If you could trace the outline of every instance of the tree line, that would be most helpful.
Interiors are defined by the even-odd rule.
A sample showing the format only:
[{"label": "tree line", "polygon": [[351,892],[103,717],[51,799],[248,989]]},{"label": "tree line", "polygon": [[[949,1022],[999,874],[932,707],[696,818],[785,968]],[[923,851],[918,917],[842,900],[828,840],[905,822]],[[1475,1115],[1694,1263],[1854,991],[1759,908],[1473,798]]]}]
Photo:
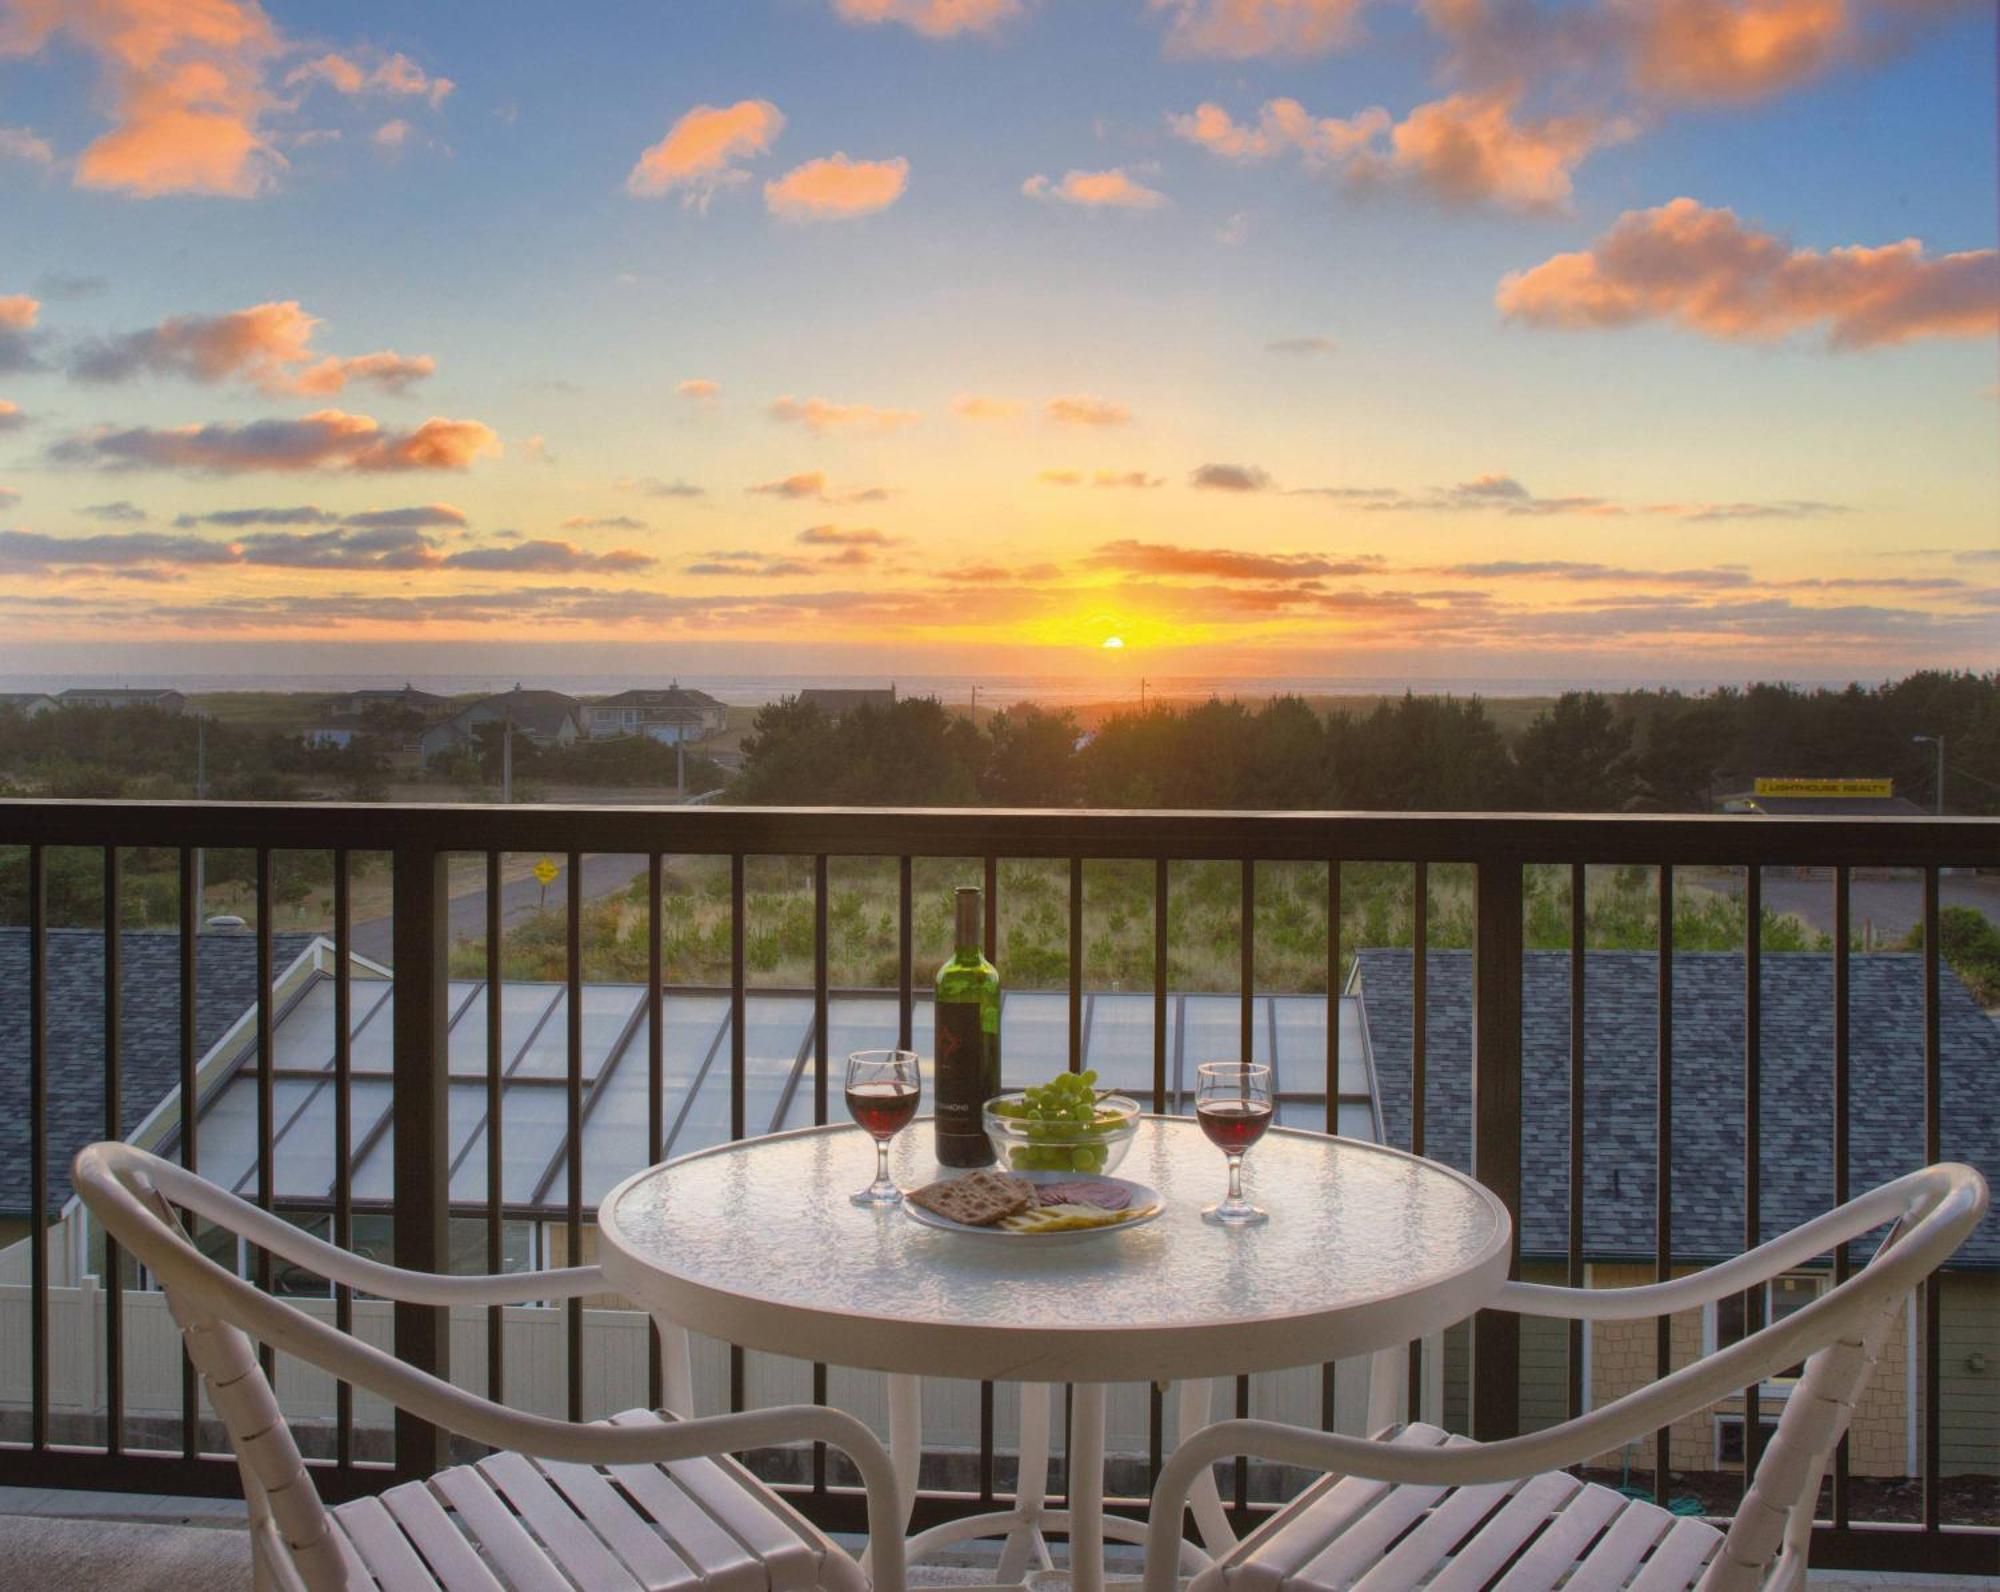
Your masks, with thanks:
[{"label": "tree line", "polygon": [[1966,814],[2000,814],[2000,673],[1926,671],[1875,686],[1833,690],[1766,684],[1693,695],[1676,691],[1566,692],[1516,734],[1506,734],[1480,698],[1408,695],[1365,712],[1323,711],[1297,696],[1276,697],[1258,705],[1220,699],[1115,712],[1088,729],[1072,711],[1024,703],[978,723],[930,698],[912,698],[831,718],[810,702],[788,698],[759,712],[728,797],[746,804],[1081,806],[1127,808],[1628,811],[1700,812],[1760,777],[1892,777],[1898,791],[1927,809],[1935,805],[1936,747],[1915,737],[1945,737],[1947,811]]}]

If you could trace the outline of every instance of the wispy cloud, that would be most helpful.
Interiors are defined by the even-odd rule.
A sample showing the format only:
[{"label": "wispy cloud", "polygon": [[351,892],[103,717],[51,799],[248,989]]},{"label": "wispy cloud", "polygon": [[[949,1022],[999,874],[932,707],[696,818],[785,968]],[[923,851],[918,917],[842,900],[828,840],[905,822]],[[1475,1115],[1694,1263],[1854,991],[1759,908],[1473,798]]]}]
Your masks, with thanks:
[{"label": "wispy cloud", "polygon": [[432,418],[409,430],[388,429],[369,416],[327,409],[295,420],[266,419],[238,425],[224,422],[166,428],[101,428],[56,442],[48,452],[53,463],[117,470],[157,468],[219,474],[337,470],[364,473],[466,469],[480,457],[501,452],[500,440],[490,428],[477,421]]},{"label": "wispy cloud", "polygon": [[1061,425],[1079,427],[1103,427],[1127,424],[1132,420],[1132,413],[1128,405],[1093,395],[1071,395],[1049,398],[1042,409],[1048,420]]},{"label": "wispy cloud", "polygon": [[890,494],[889,488],[877,486],[836,488],[822,471],[806,471],[751,486],[745,490],[751,494],[790,499],[852,504],[885,500]]},{"label": "wispy cloud", "polygon": [[815,433],[846,431],[886,433],[917,423],[922,417],[913,410],[883,408],[865,404],[839,403],[816,397],[800,399],[787,395],[776,399],[769,407],[770,418],[783,423],[798,424]]},{"label": "wispy cloud", "polygon": [[2000,253],[1989,249],[1930,257],[1914,238],[1878,247],[1852,246],[1819,253],[1746,226],[1729,209],[1709,208],[1685,196],[1653,210],[1627,212],[1587,250],[1562,254],[1502,280],[1495,297],[1503,316],[1538,326],[1568,329],[1610,329],[1658,319],[1725,341],[1773,341],[1808,329],[1822,329],[1834,349],[1864,349],[1927,338],[1991,336],[2000,325]]},{"label": "wispy cloud", "polygon": [[237,378],[269,394],[323,397],[340,393],[350,382],[364,382],[398,394],[435,372],[435,359],[386,351],[350,357],[319,356],[310,344],[323,321],[305,312],[297,301],[280,301],[213,316],[175,316],[149,328],[79,344],[67,360],[71,375],[90,382],[121,382],[143,374],[178,377],[210,385]]},{"label": "wispy cloud", "polygon": [[1135,180],[1120,167],[1099,171],[1070,170],[1058,181],[1038,173],[1023,182],[1021,191],[1026,197],[1087,208],[1109,208],[1133,210],[1157,210],[1169,203],[1166,195]]},{"label": "wispy cloud", "polygon": [[1242,493],[1260,492],[1272,485],[1268,473],[1257,466],[1223,463],[1208,463],[1199,466],[1190,473],[1190,484],[1197,489]]},{"label": "wispy cloud", "polygon": [[989,32],[1023,13],[1022,0],[833,0],[834,10],[845,21],[868,26],[896,22],[930,38],[942,38],[969,32]]}]

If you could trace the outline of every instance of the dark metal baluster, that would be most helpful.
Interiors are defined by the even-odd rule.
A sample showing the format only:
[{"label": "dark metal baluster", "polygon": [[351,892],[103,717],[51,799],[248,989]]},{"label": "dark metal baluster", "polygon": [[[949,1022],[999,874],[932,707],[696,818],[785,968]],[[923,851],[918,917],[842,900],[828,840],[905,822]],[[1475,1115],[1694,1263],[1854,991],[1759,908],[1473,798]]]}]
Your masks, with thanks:
[{"label": "dark metal baluster", "polygon": [[[1659,868],[1657,934],[1657,997],[1655,1281],[1664,1281],[1672,1275],[1671,1229],[1673,917],[1675,884],[1673,865],[1664,863]],[[1670,1428],[1663,1427],[1655,1433],[1654,1499],[1663,1506],[1667,1500],[1670,1477]],[[1661,1316],[1655,1320],[1655,1379],[1664,1380],[1671,1371],[1671,1317]]]},{"label": "dark metal baluster", "polygon": [[[197,1007],[197,955],[201,902],[197,899],[195,851],[183,847],[179,854],[179,1072],[178,1087],[180,1116],[179,1163],[190,1171],[198,1170]],[[182,1382],[182,1458],[194,1461],[199,1451],[199,1410],[194,1365],[183,1348],[181,1356]]]},{"label": "dark metal baluster", "polygon": [[[349,854],[344,847],[333,852],[334,1020],[333,1080],[334,1100],[333,1241],[340,1250],[351,1250],[353,1244],[351,1178],[353,1152],[351,1040],[352,1019],[351,900],[349,885]],[[353,1391],[350,1383],[336,1379],[336,1463],[344,1469],[353,1466]],[[334,1291],[336,1328],[344,1334],[353,1331],[353,1299],[351,1287],[337,1283]]]},{"label": "dark metal baluster", "polygon": [[[503,1208],[505,1193],[503,1169],[502,1120],[504,1048],[502,877],[503,853],[489,850],[485,856],[485,956],[484,960],[486,1015],[485,1078],[486,1142],[486,1235],[488,1270],[498,1273],[504,1262]],[[489,1306],[487,1316],[488,1396],[496,1402],[504,1402],[505,1369],[504,1360],[505,1327],[504,1306]]]},{"label": "dark metal baluster", "polygon": [[1080,856],[1070,858],[1067,941],[1068,979],[1068,1068],[1072,1073],[1083,1070],[1083,862]]},{"label": "dark metal baluster", "polygon": [[[813,1042],[814,1051],[813,1124],[826,1125],[829,1113],[829,939],[828,856],[815,855],[813,869],[814,951],[814,997]],[[827,1453],[825,1443],[815,1442],[812,1447],[812,1488],[815,1496],[823,1496],[827,1489]],[[828,1372],[823,1361],[812,1365],[812,1402],[823,1406],[828,1400]]]},{"label": "dark metal baluster", "polygon": [[[1935,1164],[1943,1159],[1941,1109],[1940,875],[1937,864],[1923,868],[1924,1098],[1925,1164]],[[1940,1277],[1935,1273],[1924,1281],[1922,1304],[1924,1336],[1921,1364],[1923,1411],[1922,1515],[1925,1534],[1935,1542],[1941,1520],[1941,1490]]]},{"label": "dark metal baluster", "polygon": [[[730,1108],[732,1140],[746,1136],[747,1109],[746,952],[745,856],[741,852],[730,854],[731,927],[730,1012]],[[731,1344],[729,1351],[729,1409],[732,1414],[744,1409],[746,1382],[745,1355],[740,1345]],[[908,963],[906,951],[904,966],[904,983],[907,991]]]},{"label": "dark metal baluster", "polygon": [[[1850,947],[1851,920],[1850,867],[1840,864],[1835,871],[1833,1116],[1832,1133],[1833,1204],[1837,1207],[1848,1200],[1850,1187],[1850,1010],[1851,988]],[[1850,1522],[1850,1441],[1844,1433],[1834,1455],[1832,1484],[1834,1529],[1845,1530]],[[1833,1279],[1836,1286],[1847,1279],[1851,1270],[1851,1247],[1844,1243],[1836,1247],[1833,1259]]]},{"label": "dark metal baluster", "polygon": [[[272,917],[272,853],[268,847],[258,847],[255,857],[255,964],[257,987],[255,1014],[255,1038],[257,1061],[257,1134],[258,1150],[256,1197],[259,1208],[269,1213],[275,1198],[274,1133],[275,1102],[271,985],[273,974]],[[272,1288],[273,1266],[270,1251],[260,1246],[256,1250],[257,1285],[268,1294]],[[267,1378],[274,1375],[275,1353],[267,1343],[259,1343],[259,1358]]]},{"label": "dark metal baluster", "polygon": [[49,1407],[48,1235],[47,1112],[47,890],[45,847],[31,844],[28,851],[29,1021],[28,1115],[30,1150],[30,1208],[29,1212],[31,1339],[31,1446],[38,1450],[47,1447]]},{"label": "dark metal baluster", "polygon": [[[119,847],[115,843],[104,847],[103,895],[104,1039],[104,1120],[106,1140],[122,1140],[122,877]],[[104,1234],[104,1282],[106,1293],[106,1357],[107,1453],[115,1458],[122,1453],[124,1412],[123,1339],[123,1297],[120,1254],[115,1240]]]},{"label": "dark metal baluster", "polygon": [[[1428,924],[1429,908],[1428,863],[1420,861],[1413,864],[1412,891],[1411,1120],[1411,1153],[1422,1157],[1426,1152],[1428,1015]],[[1407,1418],[1413,1422],[1422,1418],[1422,1398],[1424,1347],[1421,1339],[1412,1339],[1409,1345],[1406,1396]]]},{"label": "dark metal baluster", "polygon": [[899,1048],[913,1049],[913,865],[911,856],[898,858],[898,954]]},{"label": "dark metal baluster", "polygon": [[[1518,1277],[1520,1256],[1523,965],[1522,860],[1517,857],[1487,855],[1477,863],[1474,1016],[1474,1066],[1472,1086],[1473,1175],[1505,1203],[1515,1220],[1510,1275]],[[1520,1318],[1510,1313],[1487,1311],[1475,1315],[1471,1337],[1471,1435],[1482,1442],[1514,1435],[1519,1431]]]},{"label": "dark metal baluster", "polygon": [[[448,1258],[448,1166],[449,879],[447,854],[406,833],[395,854],[393,917],[394,1018],[393,1167],[395,1264],[408,1271],[443,1272]],[[394,1353],[404,1364],[449,1380],[449,1313],[441,1308],[398,1302],[394,1311]],[[448,1462],[446,1433],[407,1411],[395,1412],[395,1462],[399,1475],[408,1481],[428,1476]]]},{"label": "dark metal baluster", "polygon": [[[1240,1061],[1247,1066],[1254,1061],[1255,968],[1255,863],[1245,858],[1240,865],[1240,904],[1239,1033]],[[1249,1466],[1247,1456],[1239,1454],[1234,1459],[1234,1504],[1240,1533],[1248,1520]],[[1235,1414],[1240,1419],[1249,1415],[1250,1379],[1239,1374],[1235,1388]],[[1275,1094],[1271,1104],[1275,1114],[1276,1104]]]},{"label": "dark metal baluster", "polygon": [[[1341,985],[1341,864],[1336,860],[1329,860],[1326,897],[1327,931],[1325,1091],[1325,1130],[1331,1136],[1339,1133]],[[1326,1362],[1321,1369],[1321,1429],[1333,1431],[1336,1412],[1337,1377],[1335,1362]]]},{"label": "dark metal baluster", "polygon": [[[1566,1284],[1573,1289],[1584,1286],[1585,1079],[1587,1019],[1586,996],[1587,900],[1587,865],[1573,862],[1569,869],[1570,909],[1569,1007],[1570,1045],[1568,1076],[1568,1187]],[[1573,1420],[1582,1415],[1584,1398],[1583,1365],[1585,1324],[1578,1319],[1567,1322],[1567,1417]]]},{"label": "dark metal baluster", "polygon": [[[1169,972],[1169,863],[1163,856],[1154,861],[1154,945],[1152,995],[1153,1007],[1152,1112],[1165,1115],[1172,1107],[1167,1060],[1167,988]],[[1155,1382],[1149,1390],[1148,1489],[1156,1485],[1164,1458],[1164,1401],[1161,1386]]]},{"label": "dark metal baluster", "polygon": [[[568,1169],[565,1215],[568,1265],[575,1266],[586,1263],[582,1251],[582,1107],[583,1103],[582,1008],[583,983],[582,916],[582,854],[572,849],[567,856],[566,881],[567,908],[566,1003],[566,1113],[565,1140]],[[567,1300],[567,1417],[572,1421],[583,1420],[583,1303],[579,1297]]]},{"label": "dark metal baluster", "polygon": [[[1753,865],[1746,870],[1746,915],[1744,1101],[1745,1250],[1754,1249],[1761,1241],[1761,1068],[1762,978],[1761,954],[1762,887],[1761,866]],[[1743,1473],[1746,1490],[1762,1455],[1762,1439],[1759,1383],[1744,1389]],[[1743,1294],[1745,1336],[1761,1328],[1765,1295],[1761,1284]]]},{"label": "dark metal baluster", "polygon": [[[995,1498],[995,1385],[990,1381],[982,1381],[980,1389],[979,1497],[982,1504],[990,1506]],[[998,857],[989,853],[983,860],[983,934],[984,954],[989,962],[998,963]],[[1004,1063],[1004,1031],[1002,1038]]]}]

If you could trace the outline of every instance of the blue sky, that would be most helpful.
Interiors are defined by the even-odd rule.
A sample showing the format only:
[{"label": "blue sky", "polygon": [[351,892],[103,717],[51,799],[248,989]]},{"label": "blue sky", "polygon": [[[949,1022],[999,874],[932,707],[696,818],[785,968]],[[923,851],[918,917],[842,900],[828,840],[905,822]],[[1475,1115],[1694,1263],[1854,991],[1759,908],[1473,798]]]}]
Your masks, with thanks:
[{"label": "blue sky", "polygon": [[[485,645],[527,627],[549,643],[659,642],[685,653],[782,645],[797,663],[993,659],[1064,668],[1115,635],[1170,667],[1376,673],[1422,666],[1515,674],[1609,658],[1628,677],[1702,657],[1716,673],[1993,662],[1999,633],[1993,8],[1858,0],[1624,0],[1516,10],[1304,0],[791,0],[547,8],[81,0],[52,31],[23,0],[0,0],[0,404],[0,618],[56,647],[217,638]],[[762,131],[722,162],[627,188],[644,151],[735,106]],[[779,213],[770,187],[839,152],[896,188]],[[432,503],[451,516],[366,535],[354,516]],[[380,374],[302,370],[388,351],[429,365]],[[318,520],[175,524],[219,512],[310,507]],[[780,399],[822,400],[817,422],[773,415]],[[327,409],[374,426],[332,441]]]}]

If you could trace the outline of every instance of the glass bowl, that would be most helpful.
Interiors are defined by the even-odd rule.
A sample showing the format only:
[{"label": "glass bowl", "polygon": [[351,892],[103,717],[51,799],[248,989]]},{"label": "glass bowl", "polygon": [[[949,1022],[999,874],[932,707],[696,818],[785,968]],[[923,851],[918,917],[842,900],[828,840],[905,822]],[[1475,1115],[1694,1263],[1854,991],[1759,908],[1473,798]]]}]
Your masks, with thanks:
[{"label": "glass bowl", "polygon": [[1134,1099],[1113,1093],[1096,1100],[1094,1120],[1089,1123],[1039,1120],[1009,1113],[1023,1109],[1021,1091],[995,1096],[984,1108],[984,1125],[1000,1170],[1073,1172],[1083,1174],[1105,1174],[1115,1169],[1126,1155],[1135,1136],[1140,1107]]}]

